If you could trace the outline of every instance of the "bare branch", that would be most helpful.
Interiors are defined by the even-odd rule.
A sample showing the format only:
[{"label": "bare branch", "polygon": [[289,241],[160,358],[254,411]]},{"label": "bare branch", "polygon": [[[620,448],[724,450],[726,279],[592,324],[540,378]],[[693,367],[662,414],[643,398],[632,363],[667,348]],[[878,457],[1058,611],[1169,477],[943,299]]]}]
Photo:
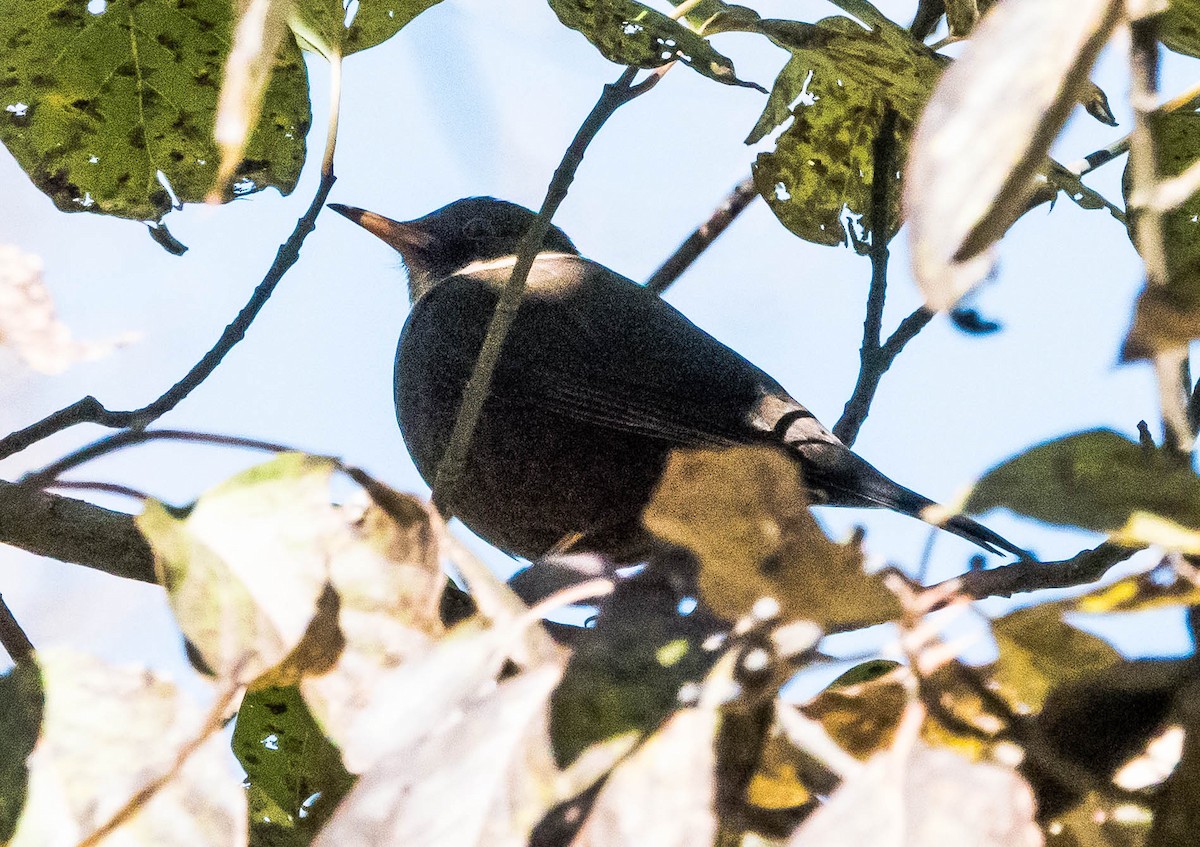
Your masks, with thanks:
[{"label": "bare branch", "polygon": [[748,176],[738,184],[705,222],[699,226],[651,276],[645,283],[645,287],[659,294],[665,292],[725,230],[758,195],[752,176]]},{"label": "bare branch", "polygon": [[61,474],[104,455],[123,449],[128,446],[158,440],[185,441],[266,451],[275,453],[298,452],[296,448],[287,445],[255,439],[185,430],[153,430],[131,429],[100,439],[71,452],[41,469],[27,474],[19,481],[22,485],[38,488],[53,485]]},{"label": "bare branch", "polygon": [[35,554],[95,569],[113,575],[145,582],[156,582],[152,553],[147,543],[136,527],[132,515],[107,509],[87,502],[46,492],[30,486],[0,480],[0,541]]},{"label": "bare branch", "polygon": [[0,595],[0,643],[15,663],[21,663],[27,661],[33,654],[34,648],[24,631],[6,603]]},{"label": "bare branch", "polygon": [[247,303],[232,322],[228,325],[217,342],[190,370],[186,375],[154,401],[138,409],[127,411],[110,411],[94,397],[88,396],[25,428],[0,439],[0,459],[10,456],[49,436],[81,423],[92,423],[111,428],[144,428],[177,406],[216,369],[228,352],[239,342],[270,297],[279,281],[297,260],[304,240],[314,228],[317,215],[323,206],[336,178],[332,173],[323,174],[317,192],[305,214],[299,219],[292,234],[279,249],[275,260]]},{"label": "bare branch", "polygon": [[1010,597],[1014,594],[1048,589],[1072,587],[1097,581],[1110,569],[1139,551],[1105,541],[1094,549],[1086,550],[1067,560],[1043,563],[1032,560],[1024,560],[987,570],[972,571],[938,586],[957,585],[958,592],[975,599],[990,597]]},{"label": "bare branch", "polygon": [[933,313],[923,307],[919,308],[903,320],[886,342],[881,344],[882,321],[886,295],[888,260],[889,190],[896,168],[895,112],[888,108],[883,117],[873,147],[873,172],[870,219],[872,275],[867,304],[862,344],[860,350],[860,369],[854,390],[833,430],[834,434],[848,446],[852,446],[867,416],[882,377],[905,346],[933,318]]}]

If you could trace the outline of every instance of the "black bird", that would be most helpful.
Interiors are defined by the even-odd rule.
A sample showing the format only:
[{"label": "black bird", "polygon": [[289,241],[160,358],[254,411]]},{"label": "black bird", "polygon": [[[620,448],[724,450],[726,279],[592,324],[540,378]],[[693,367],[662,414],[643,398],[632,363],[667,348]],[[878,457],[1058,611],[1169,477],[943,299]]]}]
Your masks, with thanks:
[{"label": "black bird", "polygon": [[[600,264],[582,257],[564,231],[551,225],[529,275],[526,290],[503,349],[461,481],[444,506],[493,546],[529,559],[576,550],[605,553],[620,563],[640,560],[653,546],[639,519],[673,448],[765,442],[778,444],[799,462],[812,503],[889,508],[920,519],[934,502],[895,483],[852,452],[770,376],[702,330],[652,292]],[[432,485],[500,291],[513,270],[517,245],[536,217],[528,208],[487,197],[461,199],[414,221],[397,222],[371,212],[334,203],[329,206],[397,249],[408,271],[412,309],[400,337],[395,368],[395,404],[404,439],[422,477]],[[975,521],[956,514],[940,525],[991,552],[1006,551],[1024,557],[1024,551]]]}]

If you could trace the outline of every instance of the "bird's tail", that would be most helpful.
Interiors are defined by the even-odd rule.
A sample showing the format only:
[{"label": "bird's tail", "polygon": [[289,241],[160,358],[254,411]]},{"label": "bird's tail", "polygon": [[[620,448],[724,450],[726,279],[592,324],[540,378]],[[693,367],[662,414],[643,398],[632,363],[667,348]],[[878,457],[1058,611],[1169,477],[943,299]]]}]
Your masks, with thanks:
[{"label": "bird's tail", "polygon": [[[1029,553],[983,525],[963,515],[949,513],[935,502],[896,483],[838,442],[817,444],[810,442],[805,445],[789,445],[801,456],[807,484],[814,493],[814,502],[843,506],[888,508],[930,523],[963,538],[992,553],[1008,552],[1023,559],[1031,557]],[[815,451],[819,452],[819,456],[808,455]]]}]

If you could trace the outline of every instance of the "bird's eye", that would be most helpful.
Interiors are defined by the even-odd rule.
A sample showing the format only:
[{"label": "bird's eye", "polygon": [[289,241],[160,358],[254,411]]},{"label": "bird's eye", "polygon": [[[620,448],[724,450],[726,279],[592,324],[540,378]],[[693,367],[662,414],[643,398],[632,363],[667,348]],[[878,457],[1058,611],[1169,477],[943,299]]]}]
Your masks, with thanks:
[{"label": "bird's eye", "polygon": [[492,238],[495,234],[492,226],[489,221],[481,217],[476,217],[467,221],[464,227],[463,232],[464,237],[472,241],[482,241]]}]

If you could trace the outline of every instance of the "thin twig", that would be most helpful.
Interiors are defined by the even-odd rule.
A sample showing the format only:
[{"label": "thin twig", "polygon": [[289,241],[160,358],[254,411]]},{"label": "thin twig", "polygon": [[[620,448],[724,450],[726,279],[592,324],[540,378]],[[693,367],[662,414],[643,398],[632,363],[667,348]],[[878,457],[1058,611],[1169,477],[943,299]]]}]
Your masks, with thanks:
[{"label": "thin twig", "polygon": [[30,659],[34,651],[33,645],[11,611],[4,599],[0,595],[0,644],[7,652],[15,664],[20,664]]},{"label": "thin twig", "polygon": [[317,192],[306,212],[298,221],[290,237],[279,249],[275,260],[245,306],[226,328],[217,342],[179,381],[151,403],[132,411],[110,411],[94,397],[87,396],[39,421],[0,440],[0,459],[10,456],[49,436],[81,423],[92,423],[111,428],[144,428],[177,406],[214,371],[226,355],[242,338],[272,294],[277,284],[298,258],[303,241],[314,228],[317,215],[323,206],[336,178],[331,173],[323,174]]},{"label": "thin twig", "polygon": [[758,195],[752,176],[748,176],[737,185],[704,223],[700,225],[646,281],[645,287],[661,295],[669,288],[748,206]]},{"label": "thin twig", "polygon": [[137,791],[106,821],[81,840],[75,847],[95,847],[139,811],[180,772],[190,758],[216,733],[224,727],[227,714],[234,699],[244,687],[232,681],[238,675],[234,674],[216,700],[206,716],[197,735],[181,746],[169,768]]},{"label": "thin twig", "polygon": [[860,369],[854,390],[833,430],[834,434],[848,446],[852,446],[866,418],[882,377],[905,346],[933,318],[933,313],[922,307],[907,316],[885,342],[881,344],[883,312],[886,300],[889,226],[891,219],[889,192],[895,171],[895,110],[888,109],[885,113],[873,146],[873,171],[870,220],[872,274],[864,322],[863,340],[860,350]]},{"label": "thin twig", "polygon": [[295,447],[254,439],[184,430],[151,430],[131,429],[100,439],[71,452],[40,469],[27,474],[19,480],[21,485],[36,488],[47,487],[56,483],[57,477],[68,470],[100,457],[132,445],[157,440],[182,441],[253,449],[276,453],[299,452]]},{"label": "thin twig", "polygon": [[55,480],[48,488],[64,490],[73,490],[92,491],[123,496],[143,502],[151,498],[149,494],[134,488],[116,483],[97,481]]},{"label": "thin twig", "polygon": [[668,64],[653,71],[642,83],[633,84],[639,69],[628,68],[615,83],[606,85],[599,99],[581,126],[555,172],[538,215],[518,247],[517,258],[511,277],[501,293],[472,373],[463,393],[463,397],[447,447],[438,464],[433,487],[434,500],[445,513],[462,476],[469,452],[505,339],[512,324],[524,292],[525,283],[548,230],[554,213],[565,198],[587,148],[610,116],[621,106],[650,90],[672,65]]},{"label": "thin twig", "polygon": [[1066,166],[1066,169],[1078,177],[1084,176],[1128,152],[1131,137],[1127,134],[1109,144]]}]

